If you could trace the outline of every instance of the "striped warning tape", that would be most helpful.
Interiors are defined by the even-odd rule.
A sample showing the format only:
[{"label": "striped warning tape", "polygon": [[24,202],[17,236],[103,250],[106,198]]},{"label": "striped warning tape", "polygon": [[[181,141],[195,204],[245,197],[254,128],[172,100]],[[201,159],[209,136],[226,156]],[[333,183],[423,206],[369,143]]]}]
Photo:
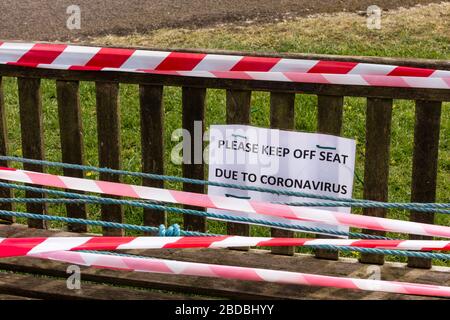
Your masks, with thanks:
[{"label": "striped warning tape", "polygon": [[419,250],[427,251],[434,250],[450,250],[450,241],[422,240],[373,240],[351,239],[326,239],[292,238],[253,237],[231,236],[213,236],[203,237],[189,236],[187,237],[59,237],[17,238],[0,238],[0,257],[24,256],[39,253],[59,251],[100,250],[158,249],[197,248],[221,248],[253,246],[257,247],[290,246],[311,246],[326,245],[386,249]]},{"label": "striped warning tape", "polygon": [[311,222],[317,222],[332,225],[337,225],[376,230],[450,238],[450,227],[390,219],[328,211],[304,207],[300,207],[231,198],[156,188],[103,181],[60,176],[10,168],[0,168],[0,179],[60,188],[119,196],[151,200],[217,209],[228,210],[232,212],[243,212],[250,215],[265,216],[266,219],[274,218]]},{"label": "striped warning tape", "polygon": [[277,81],[372,86],[450,89],[450,71],[379,64],[283,58],[195,53],[156,51],[129,49],[92,47],[58,44],[0,42],[0,64],[4,64],[38,68],[73,70],[100,71],[117,71],[151,73],[195,77]]},{"label": "striped warning tape", "polygon": [[251,281],[269,282],[273,283],[340,288],[416,295],[444,297],[450,297],[450,287],[433,285],[381,280],[349,278],[320,275],[283,271],[255,268],[208,264],[139,257],[102,254],[87,252],[59,251],[47,253],[37,253],[30,256],[50,260],[100,268],[106,268],[118,270],[157,273],[164,274],[198,276]]}]

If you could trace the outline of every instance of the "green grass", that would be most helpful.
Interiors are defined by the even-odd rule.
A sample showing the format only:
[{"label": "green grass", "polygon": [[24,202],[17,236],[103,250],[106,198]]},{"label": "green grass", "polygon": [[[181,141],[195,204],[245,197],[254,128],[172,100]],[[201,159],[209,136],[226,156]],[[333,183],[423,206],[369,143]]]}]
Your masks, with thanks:
[{"label": "green grass", "polygon": [[[194,30],[160,30],[147,35],[134,35],[127,37],[107,37],[94,40],[100,44],[164,46],[171,47],[199,47],[240,50],[305,52],[450,59],[450,40],[448,35],[450,10],[450,4],[441,4],[389,13],[383,20],[383,29],[379,31],[366,30],[364,19],[356,15],[342,14],[317,18],[309,18],[275,24],[250,26],[246,28],[231,26],[218,28]],[[389,181],[389,201],[408,202],[410,198],[412,148],[414,121],[414,105],[413,101],[395,100],[393,112],[390,174]],[[123,170],[141,171],[140,159],[139,104],[137,85],[120,84],[120,99]],[[363,186],[360,181],[364,174],[365,118],[365,99],[345,97],[343,136],[356,139],[357,143],[356,175],[361,179],[355,179],[354,198],[361,198]],[[45,156],[48,160],[61,161],[55,87],[54,81],[42,80],[44,119]],[[88,165],[98,166],[94,83],[82,82],[80,89],[83,120],[85,159]],[[450,202],[450,104],[445,102],[442,112],[438,175],[437,202]],[[15,79],[5,77],[4,84],[10,155],[22,156],[18,108],[17,84]],[[170,152],[177,142],[171,141],[171,135],[174,130],[181,127],[181,88],[166,87],[164,93],[165,117],[165,160],[170,159]],[[295,130],[311,132],[316,130],[317,116],[316,112],[317,98],[311,95],[297,95],[295,105]],[[212,89],[207,92],[206,126],[225,123],[225,91]],[[269,93],[254,92],[252,96],[252,126],[269,127]],[[142,224],[142,210],[126,207],[126,223]],[[168,175],[181,176],[181,167],[166,161],[165,170]],[[225,223],[210,221],[209,232],[225,233]],[[407,220],[408,212],[391,209],[389,217]],[[89,205],[90,218],[99,218],[99,205]],[[253,235],[269,235],[269,228],[252,227]],[[50,206],[51,214],[65,214],[64,206]],[[450,218],[439,214],[435,221],[440,224],[450,225]],[[181,223],[181,216],[169,214],[169,223]],[[140,184],[140,179],[125,177],[124,182]],[[167,188],[180,189],[180,183],[166,183]],[[88,178],[98,178],[97,173],[87,172]],[[57,169],[50,169],[51,173],[62,173]],[[61,227],[60,223],[51,225],[55,227]],[[26,210],[22,205],[17,209]]]}]

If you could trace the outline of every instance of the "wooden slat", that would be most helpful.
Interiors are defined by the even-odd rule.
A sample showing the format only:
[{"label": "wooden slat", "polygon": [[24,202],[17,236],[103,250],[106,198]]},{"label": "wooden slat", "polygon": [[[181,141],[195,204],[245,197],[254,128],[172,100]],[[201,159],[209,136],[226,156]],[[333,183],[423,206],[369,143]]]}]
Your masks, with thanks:
[{"label": "wooden slat", "polygon": [[[97,124],[98,136],[99,166],[115,169],[120,169],[121,163],[120,150],[121,150],[120,127],[119,96],[118,97],[119,83],[96,82],[96,89]],[[102,220],[108,221],[123,222],[124,215],[122,206],[118,205],[102,205]],[[123,230],[114,228],[103,228],[104,235],[119,236],[124,234]],[[120,176],[106,173],[100,173],[100,179],[115,182],[120,182]]]},{"label": "wooden slat", "polygon": [[[280,93],[272,92],[270,98],[270,122],[271,128],[291,130],[295,128],[294,111],[295,95],[288,93]],[[294,237],[294,232],[286,230],[272,228],[271,233],[272,237]],[[294,247],[272,247],[272,253],[275,254],[290,255],[294,254]]]},{"label": "wooden slat", "polygon": [[[226,95],[227,117],[227,124],[244,124],[242,125],[250,124],[250,111],[251,95],[251,91],[231,90],[227,90]],[[250,225],[246,224],[233,223],[229,222],[227,225],[227,234],[233,235],[250,236]],[[243,249],[249,249],[247,248],[240,248]]]},{"label": "wooden slat", "polygon": [[[382,201],[388,201],[388,183],[389,169],[390,147],[392,108],[393,101],[390,99],[377,99],[367,98],[366,125],[366,142],[365,163],[364,186],[364,199]],[[380,264],[384,264],[384,256],[375,254],[361,254],[360,261],[364,263]],[[380,217],[385,217],[387,210],[382,208],[366,208],[362,211],[364,215]],[[385,232],[369,230],[364,230],[365,233],[376,235],[385,235]]]},{"label": "wooden slat", "polygon": [[[436,186],[438,162],[439,140],[440,129],[441,107],[442,103],[438,102],[422,101],[416,101],[416,113],[414,137],[414,147],[412,176],[411,199],[412,202],[435,202],[436,198]],[[416,212],[412,211],[410,217],[411,221],[434,224],[434,214],[430,213]],[[425,268],[431,268],[431,259],[411,258],[408,259],[408,267]],[[410,235],[410,239],[432,239],[430,237]]]},{"label": "wooden slat", "polygon": [[[62,157],[63,163],[79,164],[83,164],[83,144],[82,123],[79,94],[79,82],[69,81],[56,81],[60,133]],[[86,219],[87,215],[86,204],[66,204],[67,217]],[[63,172],[65,176],[83,178],[84,174],[82,170],[64,168]],[[87,232],[87,226],[80,224],[68,224],[68,230],[76,232]]]},{"label": "wooden slat", "polygon": [[[81,281],[80,289],[71,290],[67,288],[67,274],[61,278],[38,277],[28,274],[5,273],[0,276],[0,293],[6,293],[35,299],[80,300],[170,300],[189,299],[189,296],[170,293],[164,293],[159,291],[139,290],[94,283],[85,282]],[[83,280],[83,274],[81,274],[81,280]]]},{"label": "wooden slat", "polygon": [[[8,155],[8,144],[7,133],[6,112],[6,108],[4,100],[3,84],[2,77],[0,77],[0,155]],[[6,188],[0,188],[0,197],[9,198],[13,197],[13,190]],[[0,203],[0,210],[12,211],[14,207],[12,203]],[[2,216],[1,219],[8,222],[15,222],[15,217]],[[0,166],[8,167],[8,161],[0,161]]]},{"label": "wooden slat", "polygon": [[[40,84],[40,79],[26,78],[18,78],[19,103],[20,111],[21,134],[22,142],[22,153],[24,158],[40,159],[44,159],[43,128],[43,121],[41,95]],[[28,203],[26,206],[28,212],[39,214],[45,214],[47,208],[46,204],[36,203]],[[29,227],[38,228],[47,228],[47,222],[37,219],[29,219],[28,222]],[[35,164],[24,164],[24,169],[37,172],[43,172],[43,166]],[[44,197],[44,194],[33,192],[26,192],[26,197],[31,198],[39,198]]]},{"label": "wooden slat", "polygon": [[153,85],[174,86],[180,86],[202,88],[234,89],[239,90],[262,91],[279,91],[295,93],[301,92],[322,95],[334,95],[389,98],[419,100],[450,101],[450,92],[446,89],[404,88],[373,86],[345,85],[335,84],[309,83],[284,82],[280,81],[250,80],[189,77],[157,74],[135,73],[108,71],[88,71],[45,69],[24,67],[9,65],[0,65],[0,76],[43,78],[66,80],[85,81],[117,81],[121,83],[133,83]]},{"label": "wooden slat", "polygon": [[[328,96],[318,95],[318,133],[330,134],[338,136],[341,134],[342,123],[343,113],[343,96]],[[326,259],[337,260],[339,257],[339,252],[330,250],[319,249],[314,251],[317,258]],[[332,237],[326,236],[317,235],[316,238],[330,238]]]},{"label": "wooden slat", "polygon": [[[163,95],[163,86],[152,86],[140,85],[140,110],[141,132],[142,162],[142,168],[143,172],[147,172],[159,174],[164,174],[164,118]],[[162,224],[166,224],[167,220],[165,212],[151,209],[144,209],[144,225],[155,226]],[[151,187],[164,188],[164,181],[151,179],[143,179],[143,185]]]},{"label": "wooden slat", "polygon": [[[190,134],[191,139],[183,139],[183,176],[187,178],[199,179],[204,180],[205,178],[203,160],[203,136],[204,126],[205,106],[206,88],[201,88],[183,87],[182,92],[182,123],[183,129],[187,130]],[[207,223],[205,218],[191,215],[184,215],[184,228],[190,230],[205,232]],[[183,183],[183,190],[192,192],[201,193],[205,193],[205,186],[186,183]],[[199,210],[205,210],[202,208],[187,206],[184,208]],[[185,152],[186,148],[190,148],[190,154]],[[194,132],[195,123],[197,123],[197,131]]]}]

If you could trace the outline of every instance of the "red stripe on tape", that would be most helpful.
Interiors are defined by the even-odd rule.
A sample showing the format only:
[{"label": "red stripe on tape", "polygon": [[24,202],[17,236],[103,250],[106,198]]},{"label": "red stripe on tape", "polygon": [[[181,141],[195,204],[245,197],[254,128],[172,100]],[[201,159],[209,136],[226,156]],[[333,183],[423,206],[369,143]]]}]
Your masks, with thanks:
[{"label": "red stripe on tape", "polygon": [[159,70],[167,70],[186,71],[190,71],[207,55],[205,54],[176,52],[172,52],[154,69]]},{"label": "red stripe on tape", "polygon": [[213,71],[211,72],[215,77],[219,78],[234,79],[253,80],[253,78],[249,76],[246,72],[242,71]]},{"label": "red stripe on tape", "polygon": [[83,250],[87,249],[88,250],[115,250],[118,246],[129,242],[135,239],[135,237],[93,237],[80,246],[75,247],[71,249],[72,251]]},{"label": "red stripe on tape", "polygon": [[66,186],[64,183],[58,176],[49,174],[39,173],[28,171],[27,170],[26,174],[31,180],[33,183],[45,186],[49,186],[61,188],[66,188]]},{"label": "red stripe on tape", "polygon": [[102,48],[96,53],[86,65],[87,67],[108,68],[118,68],[122,66],[125,61],[129,59],[131,55],[136,51],[132,49],[120,49],[106,48]]},{"label": "red stripe on tape", "polygon": [[35,44],[32,48],[23,55],[17,62],[9,63],[13,65],[20,65],[34,67],[38,66],[40,64],[51,64],[65,49],[68,45],[56,44]]},{"label": "red stripe on tape", "polygon": [[277,239],[272,239],[258,242],[257,246],[303,246],[305,242],[310,241],[310,239],[289,238],[275,238]]},{"label": "red stripe on tape", "polygon": [[399,66],[395,68],[387,75],[390,76],[403,76],[422,77],[428,77],[436,70],[422,68],[418,68],[408,67]]},{"label": "red stripe on tape", "polygon": [[247,71],[266,72],[273,68],[282,58],[259,57],[243,57],[240,61],[236,63],[230,71]]},{"label": "red stripe on tape", "polygon": [[294,72],[284,72],[283,74],[290,80],[296,82],[310,83],[327,84],[331,82],[323,76],[324,75],[318,74],[300,73]]},{"label": "red stripe on tape", "polygon": [[309,70],[308,69],[308,73],[315,73],[336,74],[345,74],[352,70],[357,64],[358,63],[350,62],[346,62],[326,61],[320,61],[315,65]]},{"label": "red stripe on tape", "polygon": [[0,167],[0,170],[9,171],[16,171],[18,170],[14,168],[4,167]]},{"label": "red stripe on tape", "polygon": [[129,185],[118,183],[103,181],[95,181],[95,182],[100,189],[106,194],[114,195],[119,196],[123,196],[135,198],[140,198],[140,196],[135,192],[133,188]]},{"label": "red stripe on tape", "polygon": [[408,83],[404,81],[402,77],[391,77],[372,75],[362,75],[363,79],[369,84],[372,86],[376,86],[395,87],[411,87]]},{"label": "red stripe on tape", "polygon": [[397,246],[405,240],[372,240],[368,239],[370,240],[357,240],[350,244],[350,246],[362,247],[367,248],[371,248],[390,247],[395,247]]},{"label": "red stripe on tape", "polygon": [[18,238],[7,238],[0,242],[0,257],[24,256],[33,248],[41,243],[47,239],[45,238],[26,238],[22,239]]},{"label": "red stripe on tape", "polygon": [[215,237],[205,237],[208,238],[202,237],[184,237],[177,241],[172,243],[165,244],[162,248],[205,248],[209,247],[212,243],[226,239],[229,236],[219,236]]}]

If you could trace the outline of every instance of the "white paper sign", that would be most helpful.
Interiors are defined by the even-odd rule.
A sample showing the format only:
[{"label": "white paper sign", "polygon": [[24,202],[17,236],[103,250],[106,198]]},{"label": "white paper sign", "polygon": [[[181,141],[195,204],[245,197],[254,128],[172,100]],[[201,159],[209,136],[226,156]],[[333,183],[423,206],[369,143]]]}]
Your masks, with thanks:
[{"label": "white paper sign", "polygon": [[[279,130],[240,125],[211,125],[210,130],[209,161],[209,181],[293,191],[347,198],[352,197],[356,145],[354,140],[330,135]],[[313,198],[303,198],[229,188],[208,186],[208,195],[215,195],[268,202],[282,202],[321,201]],[[327,225],[319,223],[303,222],[248,213],[239,213],[240,216],[269,221],[344,231],[348,231],[348,227]],[[321,209],[350,213],[350,208],[322,208]],[[225,212],[220,210],[209,209],[210,212]]]}]

